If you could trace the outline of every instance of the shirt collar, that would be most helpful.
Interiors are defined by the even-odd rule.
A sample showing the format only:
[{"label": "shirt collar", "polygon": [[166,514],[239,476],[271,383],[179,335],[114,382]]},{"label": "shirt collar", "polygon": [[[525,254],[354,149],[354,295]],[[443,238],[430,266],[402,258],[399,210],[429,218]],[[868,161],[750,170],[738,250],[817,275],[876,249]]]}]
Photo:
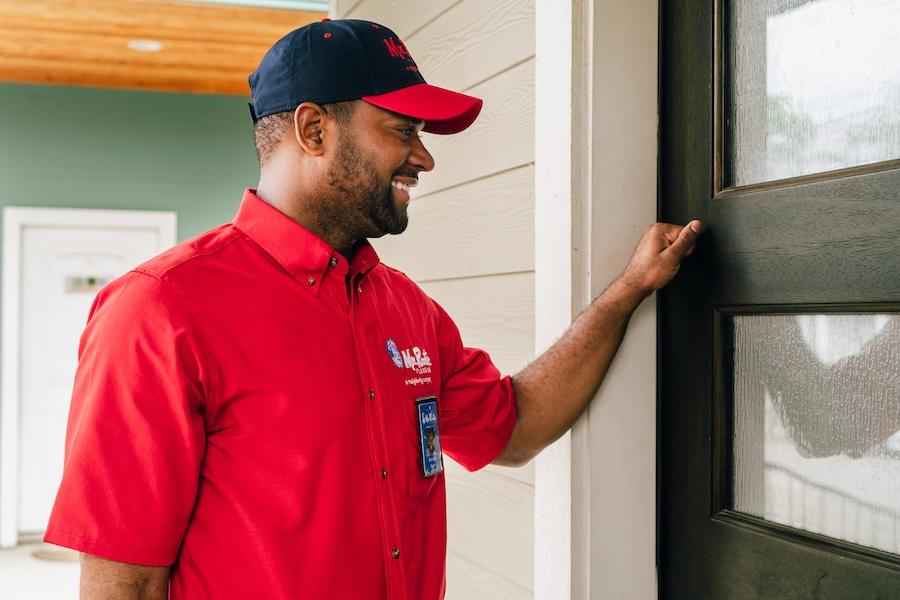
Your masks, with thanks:
[{"label": "shirt collar", "polygon": [[300,282],[317,293],[322,279],[328,274],[330,268],[334,273],[345,274],[349,271],[351,275],[364,275],[373,269],[381,260],[367,239],[359,243],[348,266],[346,259],[320,238],[256,195],[256,190],[246,189],[240,207],[232,223],[269,254]]}]

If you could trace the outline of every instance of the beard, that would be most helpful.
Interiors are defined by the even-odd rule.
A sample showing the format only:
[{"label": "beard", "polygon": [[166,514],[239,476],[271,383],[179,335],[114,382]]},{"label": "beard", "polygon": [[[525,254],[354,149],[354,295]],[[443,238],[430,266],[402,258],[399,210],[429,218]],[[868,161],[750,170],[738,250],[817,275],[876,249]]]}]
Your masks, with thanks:
[{"label": "beard", "polygon": [[323,209],[329,213],[321,217],[331,226],[355,232],[358,238],[374,238],[389,234],[400,234],[408,227],[408,218],[406,204],[398,207],[394,200],[390,178],[385,179],[378,176],[376,165],[365,157],[349,135],[343,135],[337,149],[334,164],[330,167],[327,176],[329,190],[333,196],[328,202],[322,203]]}]

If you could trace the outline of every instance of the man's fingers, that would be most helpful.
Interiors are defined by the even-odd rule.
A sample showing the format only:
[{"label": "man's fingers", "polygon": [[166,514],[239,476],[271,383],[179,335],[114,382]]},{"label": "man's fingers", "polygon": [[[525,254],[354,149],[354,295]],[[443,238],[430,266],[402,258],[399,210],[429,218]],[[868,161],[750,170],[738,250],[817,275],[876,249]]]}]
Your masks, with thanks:
[{"label": "man's fingers", "polygon": [[680,257],[685,256],[692,252],[695,243],[702,229],[702,223],[698,220],[693,220],[683,227],[676,240],[668,247],[667,252],[674,252]]}]

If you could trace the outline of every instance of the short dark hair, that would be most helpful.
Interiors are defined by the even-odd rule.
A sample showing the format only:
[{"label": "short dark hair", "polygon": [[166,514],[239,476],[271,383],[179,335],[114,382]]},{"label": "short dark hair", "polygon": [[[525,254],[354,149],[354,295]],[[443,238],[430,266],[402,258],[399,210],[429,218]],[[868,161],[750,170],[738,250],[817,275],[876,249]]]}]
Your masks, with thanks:
[{"label": "short dark hair", "polygon": [[260,166],[264,165],[271,157],[287,131],[292,127],[293,121],[293,111],[285,111],[266,116],[258,120],[254,125],[253,135]]},{"label": "short dark hair", "polygon": [[349,123],[356,109],[358,101],[356,100],[351,100],[349,101],[335,102],[321,105],[322,107],[335,121],[338,125],[342,126]]},{"label": "short dark hair", "polygon": [[[271,114],[262,118],[255,123],[253,133],[259,164],[264,165],[271,157],[287,132],[293,127],[293,110]],[[322,107],[334,120],[340,126],[347,124],[355,111],[357,101],[341,101],[322,105]]]}]

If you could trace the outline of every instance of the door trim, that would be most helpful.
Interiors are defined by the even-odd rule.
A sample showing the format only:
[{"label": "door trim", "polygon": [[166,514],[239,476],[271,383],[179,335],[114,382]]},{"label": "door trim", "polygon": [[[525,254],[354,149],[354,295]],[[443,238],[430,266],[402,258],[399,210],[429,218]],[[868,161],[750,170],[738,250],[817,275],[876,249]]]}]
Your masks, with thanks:
[{"label": "door trim", "polygon": [[[655,220],[657,209],[658,32],[659,0],[537,0],[535,6],[536,46],[535,99],[535,354],[548,347],[622,269],[644,228]],[[572,429],[535,458],[534,561],[534,600],[578,599],[621,596],[643,600],[657,598],[656,555],[656,303],[649,299],[633,318],[625,340],[594,402]]]},{"label": "door trim", "polygon": [[[591,37],[593,33],[593,4],[587,0],[537,0],[535,4],[535,174],[534,189],[535,253],[535,355],[542,353],[565,331],[590,300],[590,207],[591,157],[590,131],[592,80]],[[587,416],[583,416],[572,428],[535,458],[534,525],[534,600],[587,599],[590,593],[589,536],[590,485]]]},{"label": "door trim", "polygon": [[22,234],[25,228],[38,226],[62,228],[76,226],[107,227],[130,227],[144,229],[154,229],[158,232],[161,250],[174,245],[176,239],[177,215],[172,211],[150,211],[20,207],[8,206],[3,209],[3,258],[2,289],[2,341],[0,347],[2,362],[0,366],[0,547],[15,547],[18,542],[19,447],[20,349],[21,259]]}]

